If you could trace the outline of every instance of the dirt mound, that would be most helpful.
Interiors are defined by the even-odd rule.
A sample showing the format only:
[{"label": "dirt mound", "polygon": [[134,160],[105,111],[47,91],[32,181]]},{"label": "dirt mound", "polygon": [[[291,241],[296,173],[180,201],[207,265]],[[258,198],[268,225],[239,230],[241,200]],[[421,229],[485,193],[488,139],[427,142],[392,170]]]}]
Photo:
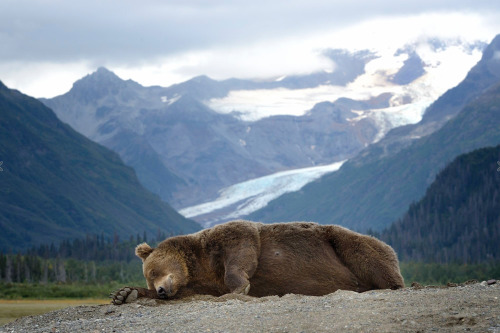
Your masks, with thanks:
[{"label": "dirt mound", "polygon": [[25,317],[1,327],[0,332],[76,332],[80,331],[93,332],[152,332],[156,331],[185,332],[328,332],[336,331],[349,332],[425,332],[429,331],[452,332],[462,331],[483,332],[500,332],[500,281],[487,281],[443,287],[427,287],[419,285],[395,291],[385,290],[365,292],[361,294],[349,291],[339,291],[322,297],[291,295],[258,298],[236,295],[226,295],[218,298],[201,295],[177,301],[140,300],[135,303],[118,306],[108,305],[72,307],[38,316]]}]

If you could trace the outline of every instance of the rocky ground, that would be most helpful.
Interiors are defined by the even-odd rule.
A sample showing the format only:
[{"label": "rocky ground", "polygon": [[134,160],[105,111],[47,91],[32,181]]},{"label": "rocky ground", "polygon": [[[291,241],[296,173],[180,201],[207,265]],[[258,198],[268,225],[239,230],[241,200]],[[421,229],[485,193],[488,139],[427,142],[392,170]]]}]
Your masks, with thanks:
[{"label": "rocky ground", "polygon": [[321,297],[290,295],[259,298],[237,295],[227,295],[218,298],[202,295],[178,301],[165,301],[140,299],[135,303],[118,306],[113,305],[83,306],[68,308],[41,315],[21,318],[0,328],[0,332],[189,332],[429,332],[433,331],[446,332],[500,332],[500,281],[491,280],[482,282],[472,282],[444,287],[424,287],[417,285],[397,291],[383,290],[359,294],[351,291],[340,291]]}]

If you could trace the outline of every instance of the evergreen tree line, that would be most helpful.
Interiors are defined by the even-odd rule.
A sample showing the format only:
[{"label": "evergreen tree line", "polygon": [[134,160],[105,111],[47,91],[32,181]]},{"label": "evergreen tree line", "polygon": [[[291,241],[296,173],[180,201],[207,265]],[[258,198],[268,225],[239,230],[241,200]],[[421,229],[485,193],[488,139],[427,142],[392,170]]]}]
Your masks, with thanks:
[{"label": "evergreen tree line", "polygon": [[88,235],[83,239],[64,240],[56,246],[53,242],[49,245],[45,244],[29,249],[26,253],[27,255],[36,256],[46,259],[53,258],[58,258],[67,259],[69,258],[86,261],[122,261],[129,262],[136,259],[134,250],[137,245],[143,242],[148,242],[152,245],[156,244],[169,237],[173,236],[173,234],[168,234],[158,230],[157,236],[149,239],[145,231],[141,237],[138,233],[136,236],[132,236],[127,240],[122,241],[116,233],[112,238],[95,235]]},{"label": "evergreen tree line", "polygon": [[378,237],[392,245],[402,261],[412,261],[446,263],[500,263],[500,174],[497,163],[500,159],[500,146],[481,149],[465,155],[461,155],[438,175],[422,200],[417,203],[412,204],[407,213]]},{"label": "evergreen tree line", "polygon": [[38,283],[42,284],[53,283],[98,283],[139,281],[143,279],[142,275],[141,262],[135,255],[134,250],[136,245],[148,241],[152,246],[172,235],[159,231],[155,237],[148,240],[147,234],[132,236],[127,241],[121,241],[116,234],[112,239],[103,236],[89,235],[82,239],[65,240],[56,245],[53,243],[49,245],[45,244],[29,249],[26,253],[8,254],[0,253],[0,282],[9,283]]},{"label": "evergreen tree line", "polygon": [[128,262],[122,261],[87,261],[72,259],[63,259],[59,258],[45,259],[38,256],[15,254],[0,254],[0,282],[7,283],[32,283],[44,285],[51,283],[77,283],[100,284],[114,282],[128,283],[132,281],[140,281],[143,279],[140,260]]}]

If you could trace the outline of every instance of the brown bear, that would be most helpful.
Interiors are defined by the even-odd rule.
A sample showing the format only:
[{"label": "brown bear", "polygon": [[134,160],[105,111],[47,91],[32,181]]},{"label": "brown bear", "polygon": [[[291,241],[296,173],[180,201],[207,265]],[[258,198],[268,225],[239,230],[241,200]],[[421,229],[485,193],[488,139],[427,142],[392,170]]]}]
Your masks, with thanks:
[{"label": "brown bear", "polygon": [[400,272],[397,256],[391,247],[375,238],[357,233],[336,225],[320,225],[316,223],[299,222],[267,224],[244,221],[233,221],[191,234],[169,238],[153,249],[146,242],[137,246],[135,254],[143,260],[143,271],[149,289],[134,287],[124,287],[111,295],[114,304],[130,303],[140,297],[167,299],[174,299],[196,294],[206,294],[218,296],[228,293],[246,294],[258,297],[291,293],[309,295],[325,295],[340,289],[360,292],[376,289],[396,289],[404,287],[404,282]]}]

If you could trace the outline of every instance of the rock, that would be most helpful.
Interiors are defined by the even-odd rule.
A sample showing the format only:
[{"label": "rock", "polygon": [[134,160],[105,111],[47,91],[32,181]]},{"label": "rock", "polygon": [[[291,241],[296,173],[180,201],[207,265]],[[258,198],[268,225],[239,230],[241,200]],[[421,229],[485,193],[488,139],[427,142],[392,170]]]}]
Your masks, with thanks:
[{"label": "rock", "polygon": [[479,283],[479,281],[475,279],[470,279],[472,280],[469,280],[462,284],[464,285],[468,285],[475,284]]},{"label": "rock", "polygon": [[488,285],[492,285],[497,283],[497,280],[493,279],[489,280],[487,282]]},{"label": "rock", "polygon": [[423,287],[420,283],[416,282],[412,282],[411,287],[415,288],[416,289],[422,289]]},{"label": "rock", "polygon": [[111,314],[115,312],[115,310],[110,309],[106,309],[104,312],[105,315],[107,315]]}]

